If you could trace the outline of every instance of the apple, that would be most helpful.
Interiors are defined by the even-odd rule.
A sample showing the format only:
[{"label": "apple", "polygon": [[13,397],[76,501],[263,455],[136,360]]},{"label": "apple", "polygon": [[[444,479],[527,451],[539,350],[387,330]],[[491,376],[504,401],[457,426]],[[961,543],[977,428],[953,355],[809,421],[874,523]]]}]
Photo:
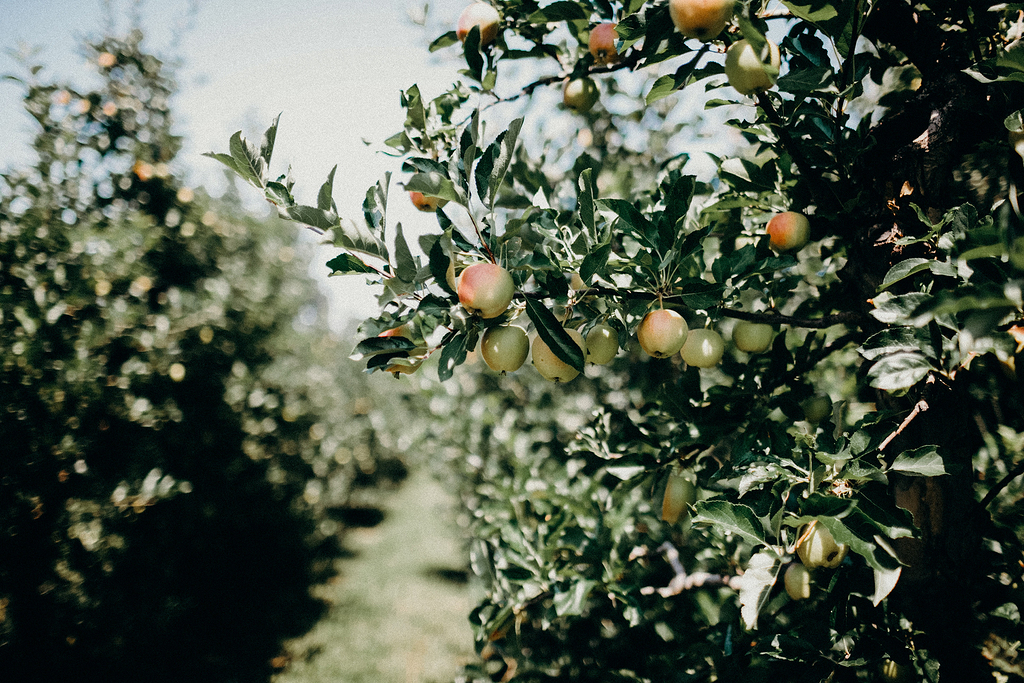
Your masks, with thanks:
[{"label": "apple", "polygon": [[770,247],[777,252],[786,252],[800,249],[808,242],[810,229],[808,218],[800,212],[786,211],[777,214],[770,219],[766,228],[769,238]]},{"label": "apple", "polygon": [[666,309],[656,309],[647,313],[637,329],[637,335],[640,346],[649,355],[656,358],[666,358],[680,351],[687,337],[688,327],[684,318],[677,311]]},{"label": "apple", "polygon": [[586,361],[598,365],[608,364],[618,352],[618,332],[610,326],[602,323],[595,326],[589,331],[586,337]]},{"label": "apple", "polygon": [[458,278],[457,292],[460,303],[472,314],[487,319],[496,317],[504,313],[511,303],[515,289],[511,275],[500,266],[486,261],[468,266]]},{"label": "apple", "polygon": [[596,83],[591,77],[567,78],[563,90],[563,101],[566,107],[578,113],[586,113],[595,105],[599,98],[599,91]]},{"label": "apple", "polygon": [[727,50],[725,64],[725,71],[729,84],[741,94],[746,95],[771,88],[775,83],[781,63],[779,47],[772,41],[766,39],[765,54],[759,55],[752,45],[744,38],[733,43]]},{"label": "apple", "polygon": [[587,286],[582,279],[581,275],[577,272],[573,272],[570,278],[570,288],[575,291],[581,291],[587,289]]},{"label": "apple", "polygon": [[525,330],[517,325],[502,325],[488,328],[482,336],[481,341],[480,352],[486,364],[493,370],[500,373],[513,372],[519,369],[525,361],[529,351],[529,340]]},{"label": "apple", "polygon": [[811,574],[807,567],[801,563],[792,563],[788,567],[784,575],[784,583],[785,589],[790,598],[794,600],[800,600],[809,598],[811,593],[811,585],[810,587]]},{"label": "apple", "polygon": [[735,325],[732,332],[732,339],[737,348],[748,353],[759,353],[768,349],[771,345],[774,335],[774,331],[771,325],[764,323],[757,323],[740,320]]},{"label": "apple", "polygon": [[901,664],[889,658],[885,658],[880,665],[880,673],[883,681],[887,683],[907,683],[912,680],[911,675],[911,668]]},{"label": "apple", "polygon": [[830,416],[832,411],[832,403],[829,396],[821,394],[817,394],[801,402],[801,406],[804,412],[804,419],[808,422],[815,425],[821,422]]},{"label": "apple", "polygon": [[480,45],[482,46],[494,41],[497,36],[500,19],[500,15],[494,7],[484,2],[474,2],[465,8],[458,19],[456,33],[459,40],[464,43],[471,29],[475,26],[479,27],[480,37]]},{"label": "apple", "polygon": [[409,191],[410,200],[418,210],[426,212],[434,212],[437,208],[445,206],[448,201],[437,197],[424,196],[421,192],[415,191]]},{"label": "apple", "polygon": [[692,482],[679,472],[674,472],[669,475],[664,493],[661,519],[671,524],[676,523],[680,517],[689,513],[689,508],[696,500],[696,491]]},{"label": "apple", "polygon": [[[537,370],[544,378],[557,383],[568,382],[577,377],[580,372],[560,359],[539,335],[533,339],[532,348],[532,361]],[[577,330],[567,329],[568,335],[579,345],[580,349],[585,351],[585,342],[582,336]]]},{"label": "apple", "polygon": [[824,525],[814,521],[805,528],[797,545],[797,553],[804,566],[808,569],[814,569],[819,567],[836,568],[846,556],[848,549],[848,545],[836,543],[832,535]]},{"label": "apple", "polygon": [[718,364],[723,356],[724,348],[724,341],[718,332],[709,328],[689,330],[686,339],[680,351],[683,360],[689,365],[701,368],[709,368]]},{"label": "apple", "polygon": [[600,65],[612,64],[620,60],[616,48],[618,37],[616,30],[617,23],[606,22],[598,25],[591,30],[588,42],[588,49],[594,58],[595,64]]},{"label": "apple", "polygon": [[678,31],[688,38],[694,38],[704,41],[708,41],[718,36],[732,17],[735,0],[669,0],[669,10],[671,18]]}]

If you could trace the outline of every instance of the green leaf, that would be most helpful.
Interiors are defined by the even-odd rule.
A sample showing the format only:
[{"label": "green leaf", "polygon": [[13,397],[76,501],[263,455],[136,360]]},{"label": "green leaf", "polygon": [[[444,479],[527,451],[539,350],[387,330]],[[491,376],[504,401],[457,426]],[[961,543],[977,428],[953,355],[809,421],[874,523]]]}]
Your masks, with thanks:
[{"label": "green leaf", "polygon": [[274,119],[272,123],[265,132],[261,140],[260,149],[260,155],[265,163],[266,167],[269,167],[276,139],[276,135],[281,114],[279,113]]},{"label": "green leaf", "polygon": [[526,298],[526,309],[528,316],[533,323],[541,339],[548,345],[558,358],[580,372],[584,370],[585,358],[583,350],[566,332],[562,325],[550,310],[540,302],[532,298]]},{"label": "green leaf", "polygon": [[878,606],[885,597],[887,597],[896,586],[901,575],[902,567],[898,566],[894,568],[874,569],[874,591],[871,599],[874,606]]},{"label": "green leaf", "polygon": [[915,274],[924,271],[929,270],[932,261],[928,259],[918,258],[910,258],[896,264],[889,269],[877,291],[883,291],[894,284]]},{"label": "green leaf", "polygon": [[208,152],[201,154],[214,159],[220,162],[229,168],[231,171],[245,179],[245,176],[239,168],[234,158],[227,154]]},{"label": "green leaf", "polygon": [[390,260],[386,245],[364,226],[359,226],[355,222],[346,220],[338,223],[333,229],[333,244],[351,251],[376,257],[386,262]]},{"label": "green leaf", "polygon": [[358,343],[349,358],[356,361],[383,353],[406,352],[410,351],[416,347],[414,343],[404,337],[393,336],[389,337],[373,337],[363,340]]},{"label": "green leaf", "polygon": [[524,118],[517,118],[510,123],[508,129],[498,139],[495,144],[500,144],[489,179],[489,203],[492,211],[498,191],[506,175],[513,158],[514,150],[520,131],[524,122]]},{"label": "green leaf", "polygon": [[908,389],[924,379],[933,368],[932,364],[922,353],[901,351],[883,356],[870,367],[867,374],[872,387],[886,391],[899,391]]},{"label": "green leaf", "polygon": [[415,280],[417,269],[416,264],[409,247],[404,236],[401,224],[397,223],[395,227],[395,273],[397,277],[406,282],[411,282]]},{"label": "green leaf", "polygon": [[917,292],[901,295],[893,295],[888,292],[884,292],[873,299],[875,309],[871,311],[871,315],[881,322],[888,324],[910,324],[915,311],[932,299],[932,295]]},{"label": "green leaf", "polygon": [[597,582],[592,580],[577,580],[568,591],[555,591],[553,601],[557,616],[574,616],[582,614],[588,599]]},{"label": "green leaf", "polygon": [[450,31],[443,34],[430,43],[428,51],[433,52],[458,43],[459,41],[456,31]]},{"label": "green leaf", "polygon": [[406,128],[414,128],[426,134],[427,132],[426,119],[426,115],[419,89],[417,85],[413,85],[409,89],[402,93],[402,102],[407,111],[407,116],[405,124]]},{"label": "green leaf", "polygon": [[593,240],[597,240],[595,217],[595,203],[593,181],[592,179],[593,169],[587,168],[582,171],[578,179],[578,197],[577,202],[579,218],[588,231]]},{"label": "green leaf", "polygon": [[653,224],[644,216],[628,201],[620,199],[602,199],[601,203],[618,215],[624,227],[628,229],[633,235],[649,248],[653,249],[657,247],[655,240],[656,231]]},{"label": "green leaf", "polygon": [[265,196],[268,201],[278,206],[287,206],[295,204],[294,199],[286,185],[276,181],[269,181],[265,189]]},{"label": "green leaf", "polygon": [[697,501],[692,523],[710,525],[721,531],[733,533],[742,537],[755,545],[767,545],[763,526],[751,508],[745,505],[721,500]]},{"label": "green leaf", "polygon": [[763,607],[767,603],[781,569],[782,564],[781,559],[775,551],[770,549],[765,549],[752,556],[740,581],[739,597],[741,606],[741,615],[746,629],[751,630],[756,629],[758,616]]},{"label": "green leaf", "polygon": [[331,210],[325,210],[310,206],[296,205],[278,207],[279,214],[284,218],[306,225],[322,233],[336,229],[339,224],[339,217]]},{"label": "green leaf", "polygon": [[334,178],[337,168],[336,164],[330,172],[326,180],[321,187],[318,194],[318,208],[325,211],[336,211],[335,205],[332,197],[333,191],[333,184]]},{"label": "green leaf", "polygon": [[935,445],[927,445],[912,450],[906,451],[897,456],[887,471],[895,471],[905,475],[925,477],[941,476],[949,473],[942,458]]},{"label": "green leaf", "polygon": [[612,244],[608,243],[600,246],[588,253],[584,259],[580,268],[580,276],[584,283],[590,283],[593,276],[599,273],[603,273],[608,261],[611,251]]},{"label": "green leaf", "polygon": [[410,191],[418,191],[427,196],[437,197],[463,205],[467,204],[465,198],[458,190],[450,179],[437,172],[419,173],[412,176],[406,183],[405,188]]},{"label": "green leaf", "polygon": [[588,17],[586,13],[577,2],[573,2],[568,0],[561,0],[550,4],[543,8],[532,13],[527,20],[532,24],[538,24],[563,21],[575,21],[579,20],[586,21]]},{"label": "green leaf", "polygon": [[[470,337],[465,333],[458,334],[442,348],[438,366],[438,374],[439,380],[443,382],[449,379],[453,376],[454,368],[461,364],[465,361],[470,344]],[[472,341],[475,346],[476,335],[473,335]]]},{"label": "green leaf", "polygon": [[229,148],[231,155],[235,160],[238,172],[248,181],[260,188],[265,187],[267,172],[267,164],[262,157],[258,148],[243,137],[238,130],[230,139]]},{"label": "green leaf", "polygon": [[343,253],[327,262],[327,267],[331,269],[330,276],[358,273],[373,273],[373,269],[351,254]]}]

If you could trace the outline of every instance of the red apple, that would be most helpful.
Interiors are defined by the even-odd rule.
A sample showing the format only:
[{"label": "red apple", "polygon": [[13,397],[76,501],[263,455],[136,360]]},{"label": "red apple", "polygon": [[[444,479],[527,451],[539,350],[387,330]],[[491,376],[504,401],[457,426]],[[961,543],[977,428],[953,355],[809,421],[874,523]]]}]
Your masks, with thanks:
[{"label": "red apple", "polygon": [[694,38],[704,41],[712,40],[720,34],[732,17],[734,5],[734,0],[670,0],[669,5],[670,16],[677,29],[680,33],[689,38]]},{"label": "red apple", "polygon": [[469,266],[459,275],[457,291],[460,302],[471,314],[487,318],[494,318],[505,312],[512,300],[515,288],[511,275],[503,267],[487,262],[481,262]]},{"label": "red apple", "polygon": [[778,252],[782,252],[798,250],[808,242],[810,230],[809,221],[807,217],[801,213],[790,211],[777,214],[770,219],[767,225],[767,231],[771,248]]},{"label": "red apple", "polygon": [[617,24],[608,22],[600,24],[591,30],[588,43],[588,49],[593,56],[595,64],[606,65],[615,63],[620,59],[616,49],[616,43],[618,36],[616,29]]},{"label": "red apple", "polygon": [[474,2],[463,10],[458,20],[456,32],[458,39],[464,42],[471,29],[475,26],[479,27],[480,37],[480,45],[482,46],[494,41],[498,33],[498,28],[501,17],[497,10],[492,6],[484,2]]},{"label": "red apple", "polygon": [[409,191],[410,200],[418,210],[426,212],[435,212],[437,208],[442,207],[447,204],[447,200],[441,199],[437,197],[426,196],[417,191]]},{"label": "red apple", "polygon": [[640,345],[647,354],[656,358],[666,358],[678,352],[682,347],[687,337],[688,327],[684,318],[674,310],[663,309],[649,311],[637,329],[637,335]]}]

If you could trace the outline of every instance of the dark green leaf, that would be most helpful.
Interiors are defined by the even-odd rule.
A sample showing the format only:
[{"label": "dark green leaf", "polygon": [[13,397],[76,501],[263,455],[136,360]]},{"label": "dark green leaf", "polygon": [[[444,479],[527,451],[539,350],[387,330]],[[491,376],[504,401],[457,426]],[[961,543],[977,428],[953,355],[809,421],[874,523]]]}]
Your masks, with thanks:
[{"label": "dark green leaf", "polygon": [[928,445],[900,453],[889,468],[889,471],[896,471],[906,475],[926,477],[940,476],[948,473],[943,460],[936,446]]},{"label": "dark green leaf", "polygon": [[696,502],[694,508],[693,523],[710,525],[721,531],[733,533],[747,540],[756,546],[767,544],[763,527],[751,508],[745,505],[721,500],[705,500]]},{"label": "dark green leaf", "polygon": [[395,247],[394,251],[395,259],[395,275],[406,282],[414,282],[417,270],[415,261],[404,236],[401,224],[397,223],[395,227]]},{"label": "dark green leaf", "polygon": [[566,591],[555,591],[553,601],[557,616],[574,616],[582,614],[586,606],[588,597],[596,585],[597,581],[581,579],[577,581]]},{"label": "dark green leaf", "polygon": [[580,372],[584,369],[585,359],[584,352],[580,347],[566,332],[562,325],[550,310],[540,302],[532,298],[526,298],[526,309],[528,316],[533,323],[541,339],[545,342],[558,358]]},{"label": "dark green leaf", "polygon": [[331,269],[330,276],[356,273],[373,273],[373,269],[351,254],[343,253],[327,262],[327,267]]},{"label": "dark green leaf", "polygon": [[438,366],[438,374],[439,380],[443,382],[449,379],[453,376],[454,368],[465,362],[469,345],[469,339],[468,335],[464,333],[458,334],[442,348]]}]

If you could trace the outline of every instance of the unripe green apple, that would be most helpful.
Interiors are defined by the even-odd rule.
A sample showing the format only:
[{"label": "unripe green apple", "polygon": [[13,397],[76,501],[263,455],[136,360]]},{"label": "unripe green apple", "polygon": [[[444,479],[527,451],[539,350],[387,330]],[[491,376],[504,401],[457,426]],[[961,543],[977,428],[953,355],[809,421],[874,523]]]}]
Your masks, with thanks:
[{"label": "unripe green apple", "polygon": [[687,337],[688,327],[686,321],[678,312],[668,309],[656,309],[647,313],[637,329],[637,335],[640,346],[649,355],[656,358],[666,358],[680,351]]},{"label": "unripe green apple", "polygon": [[448,201],[437,197],[427,196],[417,191],[409,191],[410,200],[418,210],[426,212],[434,212],[437,208],[445,206]]},{"label": "unripe green apple", "polygon": [[579,77],[566,80],[563,91],[563,101],[566,107],[578,113],[586,113],[595,105],[599,98],[599,92],[596,81],[589,77]]},{"label": "unripe green apple", "polygon": [[601,365],[609,363],[615,356],[618,350],[618,334],[615,329],[606,324],[598,324],[589,331],[586,338],[586,360],[591,363]]},{"label": "unripe green apple", "polygon": [[587,286],[578,272],[572,272],[570,279],[570,288],[575,291],[581,291],[587,289]]},{"label": "unripe green apple", "polygon": [[[540,374],[546,379],[558,383],[572,381],[580,372],[563,361],[553,352],[545,341],[538,335],[532,342],[532,362]],[[585,353],[585,343],[583,337],[577,330],[567,329],[568,334],[579,346]]]},{"label": "unripe green apple", "polygon": [[880,673],[883,681],[887,683],[908,683],[912,680],[911,675],[911,667],[903,665],[891,659],[887,658],[882,661],[880,668]]},{"label": "unripe green apple", "polygon": [[616,23],[607,22],[598,25],[591,30],[588,42],[589,52],[593,55],[595,64],[600,65],[612,64],[620,60],[616,48],[618,37],[616,30]]},{"label": "unripe green apple", "polygon": [[732,17],[734,5],[734,0],[670,0],[669,5],[670,16],[678,31],[686,37],[707,41],[711,40],[718,36]]},{"label": "unripe green apple", "polygon": [[767,231],[771,248],[777,252],[783,252],[797,250],[803,247],[809,239],[810,228],[808,218],[801,213],[790,211],[777,214],[770,219],[767,225]]},{"label": "unripe green apple", "polygon": [[727,50],[725,64],[725,71],[729,84],[741,94],[746,95],[771,88],[775,83],[781,63],[779,47],[770,40],[766,40],[765,55],[760,55],[746,39],[741,39],[732,44]]},{"label": "unripe green apple", "polygon": [[484,2],[474,2],[464,9],[458,20],[456,33],[459,40],[463,43],[473,27],[478,25],[480,33],[480,45],[482,46],[494,41],[498,33],[498,28],[501,17],[497,10],[492,6]]},{"label": "unripe green apple", "polygon": [[689,508],[696,500],[696,490],[692,482],[680,472],[674,472],[669,475],[664,493],[661,519],[671,524],[676,523],[680,517],[689,513]]},{"label": "unripe green apple", "polygon": [[811,587],[810,583],[811,577],[810,571],[801,563],[792,563],[788,567],[784,575],[784,583],[785,589],[790,598],[794,600],[800,600],[809,598],[811,593]]},{"label": "unripe green apple", "polygon": [[771,345],[774,335],[774,331],[771,325],[740,320],[737,322],[732,331],[732,339],[737,348],[748,353],[759,353],[768,349]]},{"label": "unripe green apple", "polygon": [[480,349],[481,355],[488,366],[493,370],[500,373],[513,372],[519,369],[525,361],[529,351],[529,340],[525,330],[517,325],[503,325],[488,328],[482,336]]},{"label": "unripe green apple", "polygon": [[837,543],[827,528],[818,522],[812,522],[803,532],[797,547],[797,553],[804,566],[808,569],[814,569],[819,567],[836,568],[846,556],[848,549],[848,545]]},{"label": "unripe green apple", "polygon": [[832,403],[830,397],[822,394],[817,394],[801,402],[801,406],[804,412],[804,419],[808,422],[815,425],[821,422],[830,416],[832,411]]},{"label": "unripe green apple", "polygon": [[689,330],[686,339],[680,351],[683,360],[689,365],[701,368],[709,368],[719,364],[724,352],[724,341],[718,332],[709,328]]},{"label": "unripe green apple", "polygon": [[481,262],[469,266],[459,275],[457,292],[460,302],[470,313],[487,319],[497,317],[506,311],[512,300],[515,288],[511,275],[503,267],[487,262]]}]

